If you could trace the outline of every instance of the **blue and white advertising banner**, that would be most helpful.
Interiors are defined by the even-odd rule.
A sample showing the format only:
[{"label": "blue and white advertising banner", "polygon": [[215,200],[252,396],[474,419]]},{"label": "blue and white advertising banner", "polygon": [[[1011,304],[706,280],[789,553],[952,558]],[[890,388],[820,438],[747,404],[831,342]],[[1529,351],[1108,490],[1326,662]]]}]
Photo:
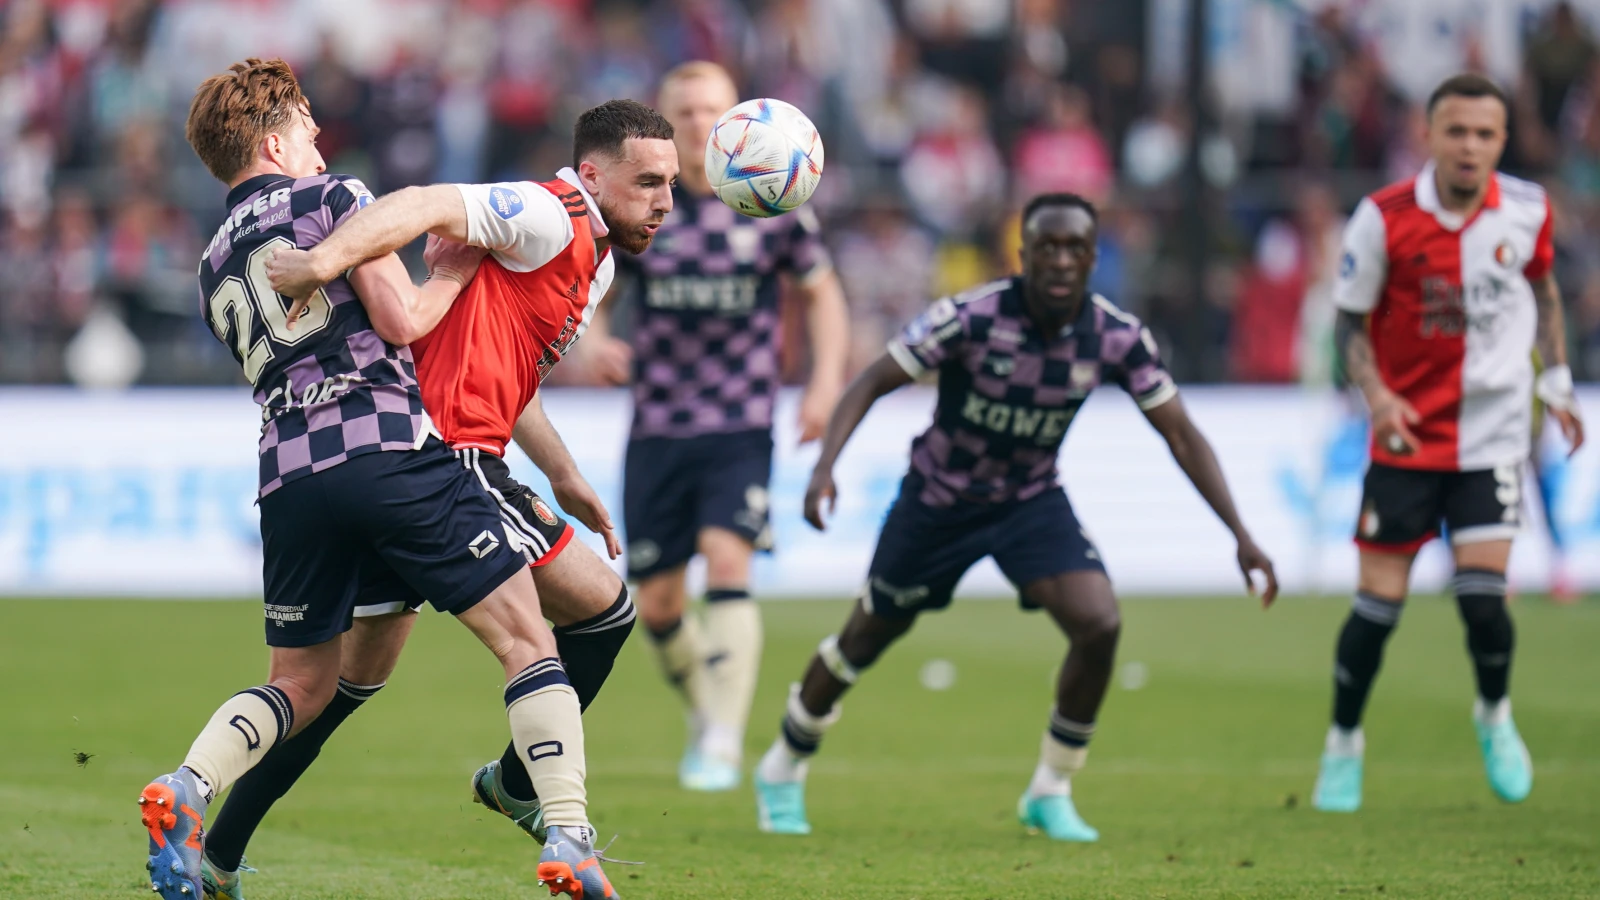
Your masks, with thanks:
[{"label": "blue and white advertising banner", "polygon": [[[259,410],[241,390],[142,390],[103,394],[62,389],[0,389],[0,421],[7,423],[0,447],[0,595],[217,597],[259,595],[261,566],[254,469]],[[1247,525],[1274,559],[1288,591],[1313,593],[1344,592],[1353,584],[1355,553],[1351,541],[1365,462],[1365,424],[1340,395],[1285,388],[1187,388],[1183,400],[1217,450]],[[1086,405],[1072,426],[1061,463],[1068,492],[1123,594],[1224,594],[1242,592],[1231,539],[1183,476],[1164,445],[1125,396],[1107,389]],[[926,426],[933,401],[931,389],[913,387],[879,401],[850,443],[838,465],[839,508],[826,534],[815,533],[801,518],[801,500],[817,450],[794,443],[795,393],[782,397],[770,497],[777,550],[757,563],[756,588],[763,596],[840,597],[858,592],[884,515],[897,492],[911,438]],[[622,391],[566,389],[549,391],[544,406],[586,474],[621,525],[622,464],[630,412]],[[1547,434],[1542,478],[1567,550],[1568,571],[1578,585],[1600,588],[1600,449],[1588,448],[1569,461]],[[1539,590],[1549,583],[1553,553],[1536,478],[1529,472],[1524,499],[1529,524],[1514,554],[1512,580],[1520,591]],[[1448,550],[1436,541],[1419,557],[1416,590],[1436,589],[1449,573]],[[962,591],[973,596],[1011,593],[987,561],[969,574]],[[544,493],[544,480],[520,452],[511,452],[513,473]],[[1600,417],[1600,388],[1580,391],[1583,408]],[[580,536],[598,550],[602,543],[579,527]]]}]

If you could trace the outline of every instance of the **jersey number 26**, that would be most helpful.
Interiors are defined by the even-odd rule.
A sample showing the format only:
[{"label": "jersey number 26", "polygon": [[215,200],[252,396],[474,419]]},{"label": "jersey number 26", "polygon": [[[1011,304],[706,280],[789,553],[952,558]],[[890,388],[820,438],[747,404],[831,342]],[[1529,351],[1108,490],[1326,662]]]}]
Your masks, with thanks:
[{"label": "jersey number 26", "polygon": [[[324,329],[331,322],[331,305],[324,291],[319,288],[293,329],[288,326],[289,299],[273,290],[266,273],[267,258],[277,249],[295,249],[293,243],[282,237],[275,237],[254,248],[246,262],[246,277],[230,276],[224,279],[213,292],[207,302],[207,322],[219,340],[230,344],[229,329],[246,377],[254,386],[264,368],[274,356],[272,342],[292,346]],[[252,341],[258,321],[264,323],[268,334]]]}]

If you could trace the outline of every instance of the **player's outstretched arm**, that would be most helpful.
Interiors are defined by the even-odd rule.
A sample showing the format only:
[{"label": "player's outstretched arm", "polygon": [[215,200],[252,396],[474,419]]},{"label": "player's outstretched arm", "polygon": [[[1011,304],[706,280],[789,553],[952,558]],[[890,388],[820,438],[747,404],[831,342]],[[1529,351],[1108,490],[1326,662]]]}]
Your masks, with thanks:
[{"label": "player's outstretched arm", "polygon": [[349,281],[366,310],[377,334],[390,344],[404,346],[430,333],[448,311],[462,290],[475,274],[486,251],[480,248],[430,236],[424,258],[429,268],[427,279],[421,287],[414,284],[399,257],[392,253],[362,263],[350,272]]},{"label": "player's outstretched arm", "polygon": [[1537,306],[1536,347],[1545,366],[1535,383],[1535,391],[1557,421],[1569,445],[1570,453],[1575,453],[1584,444],[1584,430],[1577,406],[1571,371],[1567,363],[1564,315],[1559,288],[1552,271],[1531,282]]},{"label": "player's outstretched arm", "polygon": [[456,185],[443,184],[423,187],[409,187],[385,196],[354,214],[330,235],[310,251],[281,250],[268,260],[267,271],[275,291],[299,301],[309,297],[317,288],[364,261],[392,253],[424,233],[432,233],[463,243],[468,241],[468,215],[461,191]]},{"label": "player's outstretched arm", "polygon": [[1238,561],[1249,591],[1253,596],[1258,592],[1251,573],[1262,572],[1266,583],[1261,595],[1264,606],[1270,606],[1279,591],[1273,563],[1255,543],[1240,519],[1229,488],[1211,445],[1189,417],[1180,397],[1175,394],[1168,401],[1144,411],[1147,419],[1166,441],[1176,461],[1194,486],[1235,537],[1238,545]]},{"label": "player's outstretched arm", "polygon": [[837,497],[832,475],[833,466],[848,440],[877,399],[911,382],[913,378],[891,354],[885,354],[856,377],[848,386],[834,409],[823,438],[821,453],[806,492],[804,508],[805,519],[817,530],[826,530],[822,507],[825,499],[830,517]]},{"label": "player's outstretched arm", "polygon": [[797,289],[806,306],[807,327],[812,359],[812,372],[803,397],[800,412],[800,443],[804,444],[820,438],[845,381],[850,343],[847,304],[841,283],[836,272],[829,268],[800,283]]},{"label": "player's outstretched arm", "polygon": [[540,395],[536,393],[513,427],[513,439],[550,482],[554,498],[559,506],[595,533],[603,535],[610,559],[617,559],[621,553],[621,546],[610,514],[582,473],[543,409]]}]

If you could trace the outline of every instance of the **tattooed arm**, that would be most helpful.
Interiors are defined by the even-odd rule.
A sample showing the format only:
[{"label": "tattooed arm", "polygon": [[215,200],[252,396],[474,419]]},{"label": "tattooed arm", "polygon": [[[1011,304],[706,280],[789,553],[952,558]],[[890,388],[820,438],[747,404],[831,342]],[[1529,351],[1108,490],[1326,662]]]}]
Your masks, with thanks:
[{"label": "tattooed arm", "polygon": [[1573,389],[1573,381],[1566,355],[1566,335],[1560,291],[1553,271],[1549,271],[1531,283],[1537,307],[1536,348],[1545,367],[1536,380],[1535,393],[1559,424],[1572,452],[1576,452],[1584,441],[1584,432]]},{"label": "tattooed arm", "polygon": [[1408,427],[1420,421],[1420,417],[1412,405],[1384,384],[1377,367],[1374,348],[1366,324],[1366,316],[1341,309],[1336,322],[1335,340],[1349,381],[1362,392],[1369,408],[1374,435],[1381,446],[1398,455],[1410,455],[1420,449],[1420,443]]}]

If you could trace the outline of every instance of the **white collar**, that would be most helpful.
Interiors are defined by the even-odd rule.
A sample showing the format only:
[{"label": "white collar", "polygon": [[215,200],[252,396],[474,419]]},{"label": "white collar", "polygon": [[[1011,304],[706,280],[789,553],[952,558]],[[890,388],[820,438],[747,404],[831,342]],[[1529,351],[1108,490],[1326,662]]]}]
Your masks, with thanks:
[{"label": "white collar", "polygon": [[584,187],[578,175],[572,167],[565,167],[557,172],[557,177],[575,187],[580,193],[586,203],[591,227],[591,233],[594,238],[598,238],[606,236],[609,230],[601,215],[599,205]]},{"label": "white collar", "polygon": [[[1414,196],[1419,208],[1433,216],[1440,225],[1450,231],[1460,231],[1467,223],[1467,217],[1444,208],[1438,192],[1435,163],[1430,160],[1425,165],[1417,177],[1414,188]],[[1485,197],[1480,209],[1493,209],[1499,206],[1498,172],[1492,172],[1485,188]]]}]

